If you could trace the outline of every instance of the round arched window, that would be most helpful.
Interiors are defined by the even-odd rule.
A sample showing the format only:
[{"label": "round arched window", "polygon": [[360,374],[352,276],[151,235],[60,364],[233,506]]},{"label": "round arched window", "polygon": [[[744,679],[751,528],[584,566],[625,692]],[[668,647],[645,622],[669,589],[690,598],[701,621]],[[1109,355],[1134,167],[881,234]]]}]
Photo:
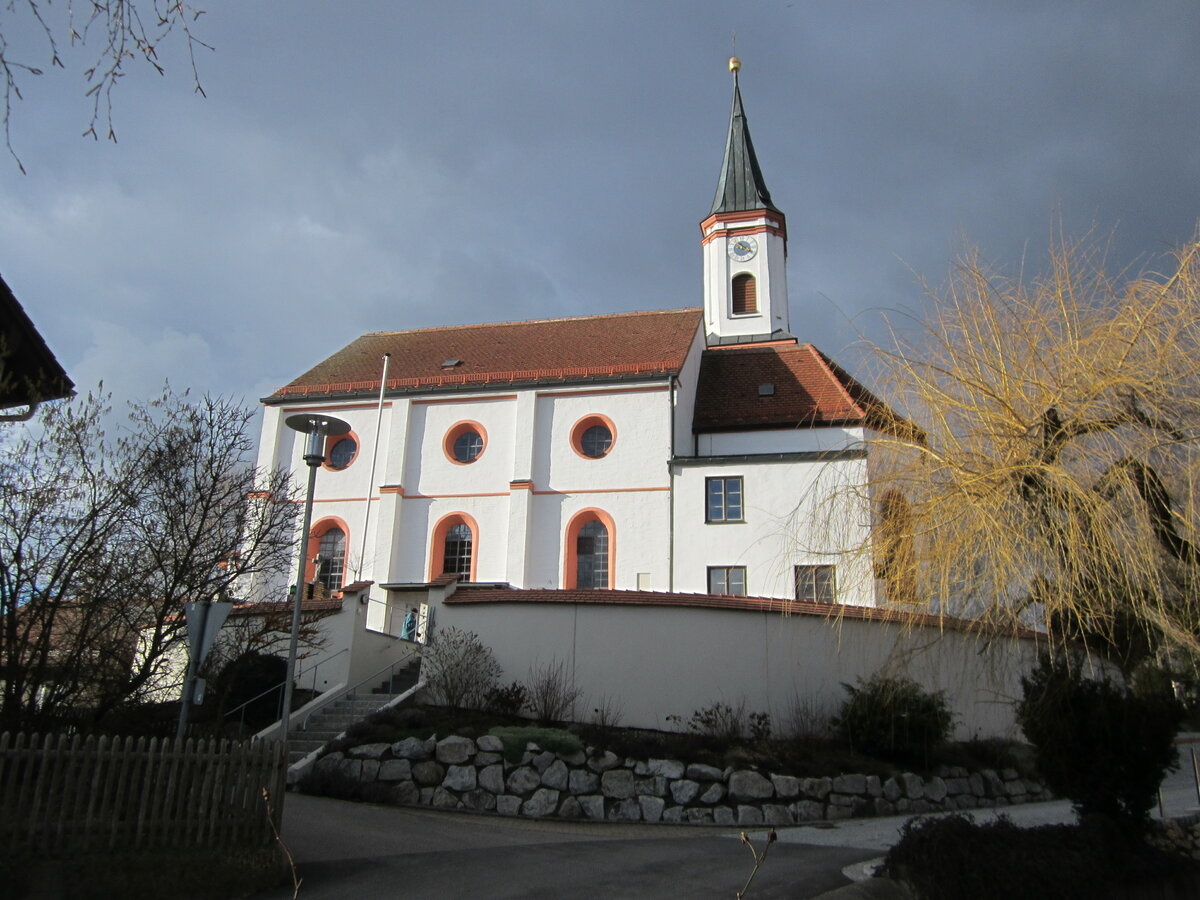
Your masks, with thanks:
[{"label": "round arched window", "polygon": [[470,464],[480,457],[486,448],[487,438],[486,432],[480,424],[472,421],[463,421],[455,425],[447,432],[443,445],[443,450],[450,461],[460,465]]},{"label": "round arched window", "polygon": [[589,459],[599,459],[608,455],[615,441],[615,429],[612,422],[606,416],[592,415],[579,420],[572,429],[571,438],[572,447],[580,455]]},{"label": "round arched window", "polygon": [[357,442],[353,437],[345,436],[337,440],[329,450],[327,463],[330,468],[337,470],[345,469],[353,460],[357,453],[358,447]]}]

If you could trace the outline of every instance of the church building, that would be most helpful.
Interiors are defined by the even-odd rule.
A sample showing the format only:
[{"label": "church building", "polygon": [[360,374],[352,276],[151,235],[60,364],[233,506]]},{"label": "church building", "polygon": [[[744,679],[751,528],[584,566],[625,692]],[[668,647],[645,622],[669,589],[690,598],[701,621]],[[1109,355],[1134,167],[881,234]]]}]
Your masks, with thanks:
[{"label": "church building", "polygon": [[316,480],[315,511],[308,541],[309,576],[334,594],[353,582],[396,595],[455,576],[463,588],[630,592],[629,597],[697,595],[697,600],[742,597],[872,607],[890,600],[867,547],[873,519],[866,441],[872,429],[888,429],[897,421],[869,391],[792,329],[787,299],[787,218],[771,199],[753,147],[737,79],[737,60],[731,60],[734,80],[732,109],[715,199],[699,227],[704,303],[692,308],[365,334],[266,398],[259,466],[290,470],[304,483],[303,437],[284,425],[285,418],[300,412],[322,412],[349,422],[351,433],[329,439],[327,460]]}]

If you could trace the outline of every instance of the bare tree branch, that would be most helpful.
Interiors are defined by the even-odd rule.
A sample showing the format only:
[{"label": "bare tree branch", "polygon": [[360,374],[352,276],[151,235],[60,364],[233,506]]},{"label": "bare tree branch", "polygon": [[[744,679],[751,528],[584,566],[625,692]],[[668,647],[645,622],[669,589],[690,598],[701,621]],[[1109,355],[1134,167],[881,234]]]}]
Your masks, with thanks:
[{"label": "bare tree branch", "polygon": [[1083,638],[1127,665],[1170,647],[1200,652],[1200,550],[1200,243],[1170,257],[1165,276],[1148,271],[1113,278],[1104,269],[1102,254],[1088,242],[1070,243],[1054,243],[1045,275],[1010,278],[987,268],[976,251],[965,254],[944,288],[933,292],[920,334],[894,330],[895,345],[879,349],[884,394],[916,428],[883,430],[868,447],[878,478],[872,491],[876,503],[892,504],[891,520],[875,553],[881,575],[903,580],[932,610],[972,616],[1008,627],[1040,623],[1060,638]]},{"label": "bare tree branch", "polygon": [[[0,110],[6,148],[23,174],[26,170],[13,145],[11,124],[16,101],[22,100],[20,81],[23,76],[36,77],[45,72],[34,60],[45,57],[50,68],[65,68],[63,44],[71,49],[91,47],[94,52],[82,72],[86,96],[92,99],[92,113],[84,135],[98,139],[98,128],[113,142],[117,141],[113,112],[113,93],[120,80],[128,74],[127,62],[139,59],[161,75],[166,72],[159,53],[171,40],[181,41],[186,49],[194,91],[204,97],[196,57],[197,49],[213,49],[193,31],[194,24],[205,12],[182,0],[84,0],[82,13],[71,0],[55,5],[52,0],[9,0],[0,9],[0,72],[3,76],[3,104]],[[23,30],[37,34],[41,47],[18,48],[10,42],[10,35]]]}]

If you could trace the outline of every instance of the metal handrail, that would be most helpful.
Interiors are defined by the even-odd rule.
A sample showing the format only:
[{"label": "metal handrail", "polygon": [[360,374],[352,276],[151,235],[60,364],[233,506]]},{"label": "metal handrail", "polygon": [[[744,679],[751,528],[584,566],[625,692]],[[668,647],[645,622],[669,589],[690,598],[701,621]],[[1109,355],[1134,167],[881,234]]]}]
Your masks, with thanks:
[{"label": "metal handrail", "polygon": [[[286,684],[286,680],[271,687],[224,714],[222,720],[227,720],[235,713],[241,710],[258,700],[274,692],[281,690]],[[313,665],[309,670],[302,670],[295,675],[297,683],[310,670],[313,674],[312,689],[315,694],[316,672],[323,664],[332,660],[344,653],[348,653],[350,648],[343,649]],[[241,721],[243,725],[245,714],[243,711]]]},{"label": "metal handrail", "polygon": [[404,656],[338,693],[336,697],[331,696],[327,702],[310,710],[299,726],[299,731],[306,731],[309,723],[314,714],[321,710],[330,703],[354,694],[359,687],[378,678],[386,672],[391,680],[391,676],[396,667],[406,662],[415,655],[420,657],[420,645],[411,649]]}]

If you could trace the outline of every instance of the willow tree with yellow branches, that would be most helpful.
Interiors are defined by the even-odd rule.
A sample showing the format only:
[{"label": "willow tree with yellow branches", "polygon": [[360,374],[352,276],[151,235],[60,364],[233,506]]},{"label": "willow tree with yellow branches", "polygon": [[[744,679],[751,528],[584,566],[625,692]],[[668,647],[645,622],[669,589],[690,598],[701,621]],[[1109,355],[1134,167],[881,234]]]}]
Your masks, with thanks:
[{"label": "willow tree with yellow branches", "polygon": [[1031,624],[1046,630],[1054,641],[1080,642],[1130,672],[1150,656],[1200,650],[1200,532],[1200,244],[1195,243],[1143,270],[1110,275],[1094,242],[1056,239],[1043,274],[1010,276],[986,266],[977,250],[963,255],[943,288],[929,292],[929,310],[916,329],[894,329],[890,346],[874,348],[883,367],[881,391],[914,428],[891,428],[873,438],[874,480],[872,491],[882,523],[875,542],[876,566],[894,602],[925,605],[935,612],[972,618],[1008,629]]}]

